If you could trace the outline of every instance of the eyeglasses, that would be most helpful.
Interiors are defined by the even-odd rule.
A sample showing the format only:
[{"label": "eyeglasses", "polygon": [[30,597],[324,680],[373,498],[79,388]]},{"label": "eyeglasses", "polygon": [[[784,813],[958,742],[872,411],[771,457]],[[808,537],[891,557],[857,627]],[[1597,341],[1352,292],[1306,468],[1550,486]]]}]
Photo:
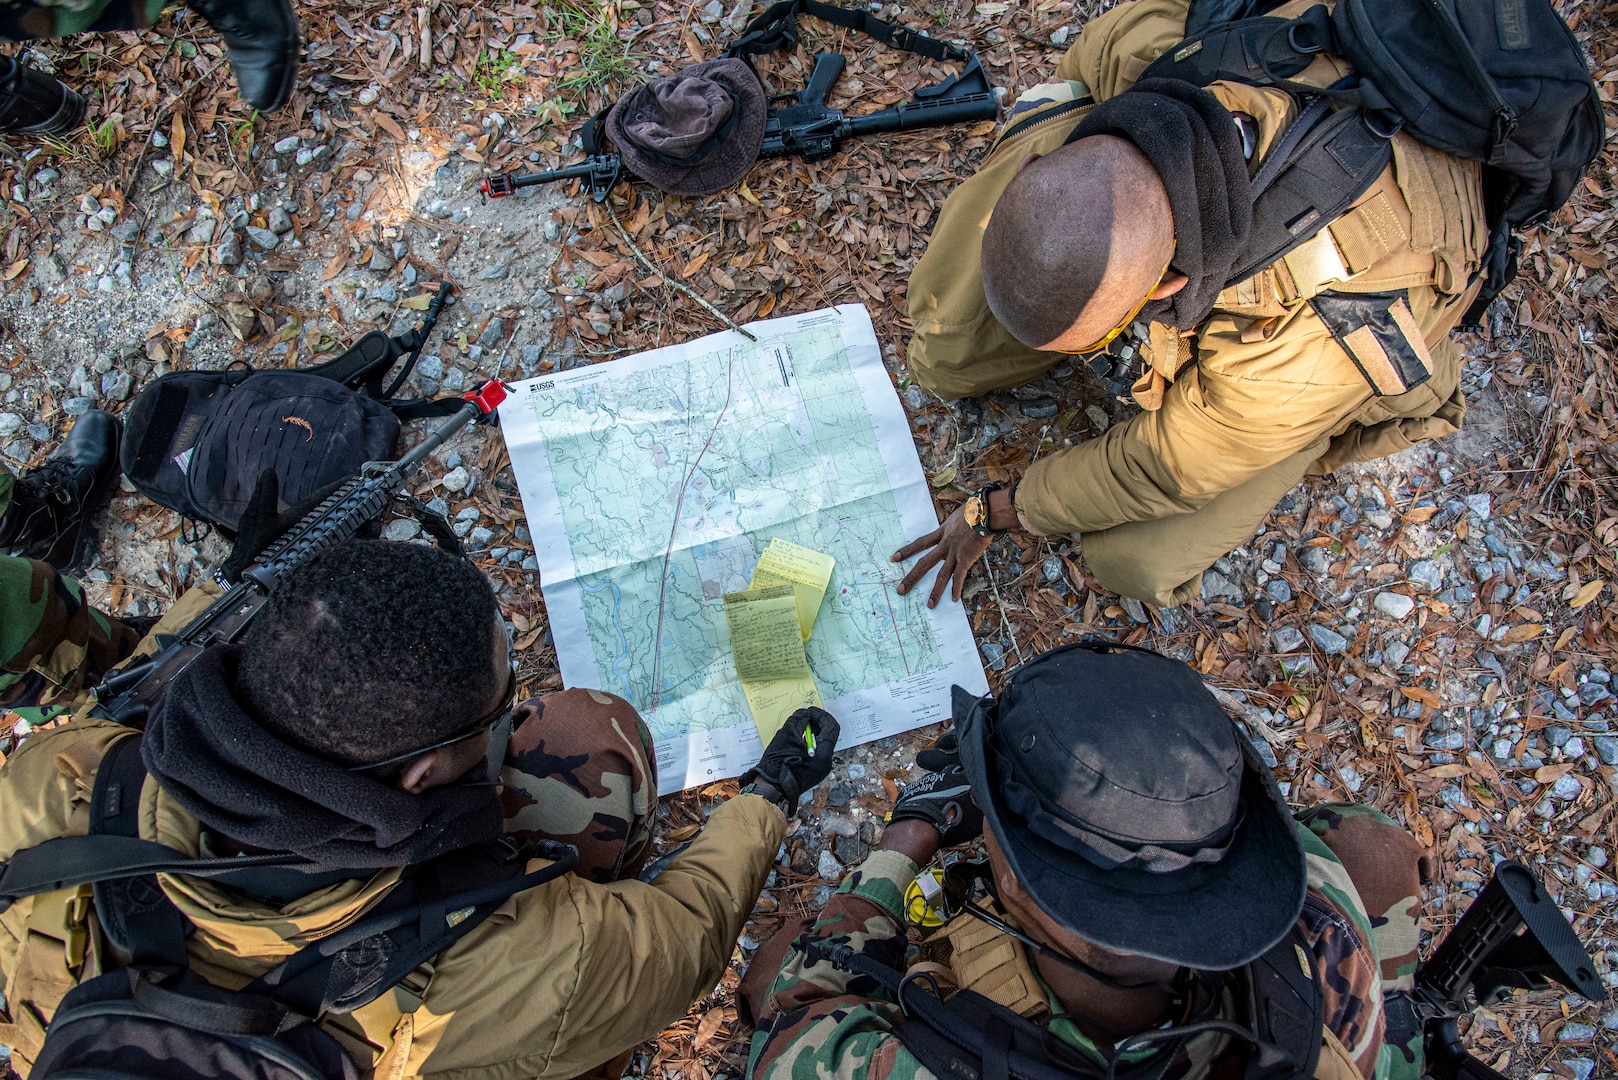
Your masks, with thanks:
[{"label": "eyeglasses", "polygon": [[349,772],[364,773],[415,758],[425,753],[471,740],[484,733],[491,732],[512,715],[518,688],[518,683],[515,668],[511,666],[508,670],[507,685],[502,697],[502,703],[495,710],[481,718],[468,730],[443,741],[419,748],[377,762],[348,767]]},{"label": "eyeglasses", "polygon": [[1153,285],[1148,289],[1139,302],[1124,319],[1094,344],[1084,348],[1054,350],[1062,353],[1072,355],[1087,355],[1100,352],[1109,345],[1132,324],[1151,298],[1152,293],[1161,285],[1171,265],[1174,251],[1172,246],[1170,256]]}]

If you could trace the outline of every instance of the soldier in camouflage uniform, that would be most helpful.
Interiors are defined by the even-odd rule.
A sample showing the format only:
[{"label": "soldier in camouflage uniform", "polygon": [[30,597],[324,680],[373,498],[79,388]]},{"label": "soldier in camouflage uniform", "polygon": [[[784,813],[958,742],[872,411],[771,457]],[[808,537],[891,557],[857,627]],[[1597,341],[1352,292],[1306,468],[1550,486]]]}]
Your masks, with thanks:
[{"label": "soldier in camouflage uniform", "polygon": [[81,584],[58,569],[73,570],[87,561],[95,537],[88,527],[91,515],[116,478],[119,425],[109,413],[94,411],[82,417],[47,463],[18,477],[0,465],[0,712],[16,713],[7,730],[20,718],[37,725],[67,710],[86,687],[132,652],[140,636],[134,629],[95,609],[85,599]]},{"label": "soldier in camouflage uniform", "polygon": [[[940,1074],[924,1062],[929,1028],[865,971],[856,976],[805,950],[821,938],[891,967],[904,963],[908,933],[929,911],[905,891],[938,850],[983,835],[988,868],[964,875],[958,862],[944,878],[946,926],[926,939],[911,974],[929,976],[946,997],[968,989],[1039,1025],[1064,1051],[1071,1076],[1136,1075],[1178,1080],[1241,1074],[1255,1040],[1267,1035],[1243,1007],[1254,963],[1263,956],[1313,966],[1322,1015],[1313,1075],[1350,1080],[1417,1076],[1420,1050],[1386,1045],[1383,990],[1408,984],[1414,966],[1422,849],[1381,814],[1363,807],[1321,806],[1295,822],[1263,765],[1190,668],[1155,654],[1089,643],[1056,650],[1026,664],[995,698],[975,701],[957,689],[955,731],[917,763],[934,771],[903,789],[876,851],[846,877],[812,927],[791,927],[762,947],[742,987],[757,1024],[749,1062],[753,1080],[924,1080]],[[960,880],[988,882],[992,896],[966,908]],[[932,1059],[939,1069],[984,1075],[969,1053],[965,1065]],[[1193,1026],[1214,1019],[1228,1024],[1214,1031]]]}]

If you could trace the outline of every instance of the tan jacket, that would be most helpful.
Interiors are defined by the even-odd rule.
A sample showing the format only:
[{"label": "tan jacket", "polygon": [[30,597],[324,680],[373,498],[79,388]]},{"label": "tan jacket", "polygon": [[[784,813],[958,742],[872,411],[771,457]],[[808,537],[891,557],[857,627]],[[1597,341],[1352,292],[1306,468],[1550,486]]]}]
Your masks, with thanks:
[{"label": "tan jacket", "polygon": [[[1348,212],[1309,243],[1249,281],[1225,291],[1206,323],[1187,335],[1155,323],[1147,356],[1149,371],[1134,388],[1143,412],[1094,439],[1050,455],[1029,468],[1015,498],[1025,525],[1040,533],[1089,532],[1193,511],[1286,458],[1311,449],[1317,471],[1389,453],[1458,430],[1465,407],[1458,390],[1460,354],[1447,337],[1476,290],[1469,284],[1487,238],[1478,166],[1438,153],[1401,134],[1394,141],[1394,162]],[[1060,146],[1088,109],[1061,106],[1064,99],[1106,99],[1128,89],[1151,61],[1183,38],[1186,0],[1131,0],[1091,22],[1058,66],[1059,82],[1022,95],[1051,103],[1012,121],[980,171],[950,194],[927,251],[911,277],[907,302],[915,330],[908,352],[912,373],[922,385],[949,399],[1026,382],[1064,358],[1021,345],[992,317],[983,292],[980,257],[981,234],[1000,194],[1027,153],[1047,153]],[[1375,384],[1377,356],[1350,356],[1306,301],[1322,291],[1370,293],[1409,289],[1408,337],[1433,374],[1414,390]],[[1253,169],[1295,113],[1290,97],[1278,91],[1217,82],[1209,88],[1231,111],[1252,115],[1260,132]],[[1321,57],[1298,79],[1323,85],[1347,68]],[[1299,14],[1312,0],[1294,0],[1275,14]]]},{"label": "tan jacket", "polygon": [[[785,835],[785,818],[774,804],[749,794],[719,805],[696,841],[649,884],[635,880],[599,885],[570,874],[512,898],[501,910],[439,957],[420,996],[399,988],[330,1026],[353,1047],[369,1046],[380,1078],[427,1076],[456,1080],[575,1076],[656,1034],[716,986]],[[393,886],[400,872],[386,869],[365,880],[331,884],[277,911],[200,879],[168,874],[161,879],[165,892],[198,929],[189,942],[193,968],[219,985],[242,986],[294,951],[353,922]],[[14,1046],[13,1064],[24,1077],[55,1005],[71,986],[101,970],[93,915],[66,890],[20,901],[0,916],[0,985],[10,1017],[0,1016],[0,1042]],[[88,799],[102,754],[129,729],[83,718],[32,735],[0,770],[0,857],[47,839],[86,832]],[[148,780],[141,803],[141,836],[199,855],[199,823]]]}]

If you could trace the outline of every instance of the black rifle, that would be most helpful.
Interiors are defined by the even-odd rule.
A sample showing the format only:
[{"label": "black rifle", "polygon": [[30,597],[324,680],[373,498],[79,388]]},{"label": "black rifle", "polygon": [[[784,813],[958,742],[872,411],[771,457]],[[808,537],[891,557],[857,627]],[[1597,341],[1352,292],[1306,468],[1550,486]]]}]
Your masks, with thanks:
[{"label": "black rifle", "polygon": [[1437,1080],[1504,1080],[1501,1074],[1470,1055],[1462,1044],[1456,1020],[1476,1006],[1501,1002],[1515,989],[1539,989],[1559,983],[1597,1004],[1607,998],[1592,961],[1565,916],[1529,869],[1510,860],[1499,863],[1491,880],[1427,961],[1417,969],[1414,992],[1388,994],[1385,1003],[1389,1032],[1422,1030],[1426,1072]]},{"label": "black rifle", "polygon": [[[845,140],[859,136],[986,120],[996,118],[999,106],[978,57],[973,52],[853,11],[809,0],[793,0],[773,6],[753,22],[726,56],[747,56],[796,44],[795,17],[801,11],[868,34],[888,44],[934,58],[965,62],[963,70],[932,86],[917,89],[911,101],[853,118],[827,107],[826,98],[847,63],[841,54],[818,54],[807,85],[796,93],[772,96],[760,158],[795,154],[813,162],[833,155]],[[585,180],[594,200],[601,203],[626,171],[620,156],[601,149],[605,112],[586,122],[580,136],[587,158],[580,164],[543,172],[492,175],[479,188],[488,197],[507,197],[520,188],[575,178]]]},{"label": "black rifle", "polygon": [[170,684],[206,647],[236,641],[287,573],[358,533],[360,529],[380,516],[410,476],[429,454],[474,419],[491,414],[507,394],[503,383],[491,380],[478,391],[466,393],[463,406],[396,462],[368,462],[357,475],[341,485],[260,554],[223,595],[176,634],[158,636],[158,652],[111,675],[92,691],[96,699],[92,715],[135,727],[143,726],[147,715]]}]

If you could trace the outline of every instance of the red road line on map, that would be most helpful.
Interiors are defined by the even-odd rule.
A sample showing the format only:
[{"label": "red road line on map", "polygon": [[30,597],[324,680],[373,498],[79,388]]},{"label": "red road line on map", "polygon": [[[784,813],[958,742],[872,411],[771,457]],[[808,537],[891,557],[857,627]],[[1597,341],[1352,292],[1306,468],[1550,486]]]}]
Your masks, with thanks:
[{"label": "red road line on map", "polygon": [[727,397],[703,446],[694,460],[682,482],[674,513],[670,537],[666,549],[660,581],[659,609],[654,648],[654,669],[649,711],[656,710],[660,703],[661,637],[664,622],[667,576],[684,497],[697,468],[709,448],[728,409],[733,393],[733,379],[734,349],[727,353]]},{"label": "red road line on map", "polygon": [[[904,663],[907,675],[911,674],[907,655],[903,647],[902,637],[893,608],[890,596],[887,589],[883,587],[883,596],[889,612],[891,622],[895,630],[895,640],[901,652],[901,658]],[[887,582],[880,582],[885,586]]]}]

